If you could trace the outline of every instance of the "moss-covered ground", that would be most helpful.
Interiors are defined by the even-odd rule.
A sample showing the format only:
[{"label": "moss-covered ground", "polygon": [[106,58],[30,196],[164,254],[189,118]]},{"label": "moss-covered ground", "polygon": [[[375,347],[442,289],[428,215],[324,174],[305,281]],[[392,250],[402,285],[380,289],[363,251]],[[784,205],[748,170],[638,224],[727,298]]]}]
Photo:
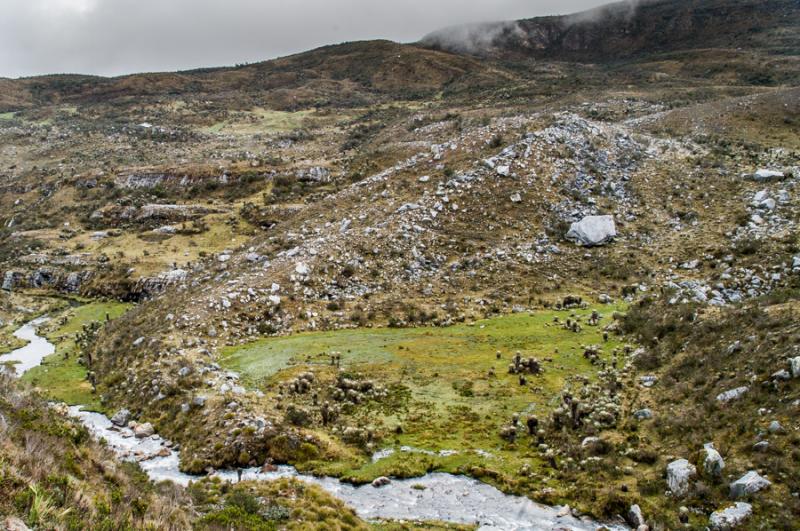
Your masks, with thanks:
[{"label": "moss-covered ground", "polygon": [[82,404],[93,410],[102,410],[97,395],[93,393],[87,377],[87,369],[79,363],[79,352],[76,343],[76,336],[82,329],[84,325],[93,322],[104,322],[106,318],[113,319],[125,313],[132,306],[126,303],[97,301],[87,303],[67,310],[53,318],[49,327],[42,330],[50,341],[56,345],[56,352],[44,359],[41,365],[28,371],[22,379],[42,389],[48,397],[72,405]]},{"label": "moss-covered ground", "polygon": [[[341,451],[339,459],[300,464],[304,468],[361,482],[383,475],[411,477],[430,471],[466,472],[515,491],[512,479],[523,464],[536,467],[541,457],[534,438],[524,435],[512,445],[499,437],[499,431],[517,412],[523,420],[530,414],[545,419],[560,400],[560,392],[571,377],[582,376],[594,381],[599,368],[583,357],[584,345],[602,345],[602,359],[609,360],[613,349],[622,346],[613,335],[604,343],[602,330],[624,306],[600,305],[583,310],[547,311],[514,314],[445,328],[362,329],[300,334],[283,338],[264,339],[244,346],[225,348],[221,357],[224,366],[240,373],[246,384],[264,391],[267,402],[274,398],[278,385],[305,371],[314,371],[319,382],[332,381],[338,369],[330,364],[331,352],[341,352],[341,369],[346,374],[371,380],[389,389],[388,399],[360,405],[342,421],[348,425],[371,428],[384,436],[374,449],[395,449],[394,453],[374,462],[364,453]],[[517,350],[523,358],[536,357],[542,362],[543,374],[526,376],[527,382],[521,386],[518,375],[509,374],[508,366]],[[569,331],[555,322],[580,317],[584,323],[580,332]],[[585,324],[594,308],[603,315],[598,327]],[[318,435],[325,437],[322,427],[316,427]]]}]

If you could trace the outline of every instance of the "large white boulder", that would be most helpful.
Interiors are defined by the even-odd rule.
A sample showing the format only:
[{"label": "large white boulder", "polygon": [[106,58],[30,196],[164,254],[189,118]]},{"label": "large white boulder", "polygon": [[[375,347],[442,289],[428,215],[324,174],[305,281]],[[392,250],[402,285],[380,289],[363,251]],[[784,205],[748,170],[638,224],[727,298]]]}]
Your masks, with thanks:
[{"label": "large white boulder", "polygon": [[573,223],[566,235],[567,238],[585,246],[593,246],[602,245],[608,243],[617,235],[616,228],[613,216],[609,215],[603,215],[601,216],[590,216],[584,217],[581,221]]}]

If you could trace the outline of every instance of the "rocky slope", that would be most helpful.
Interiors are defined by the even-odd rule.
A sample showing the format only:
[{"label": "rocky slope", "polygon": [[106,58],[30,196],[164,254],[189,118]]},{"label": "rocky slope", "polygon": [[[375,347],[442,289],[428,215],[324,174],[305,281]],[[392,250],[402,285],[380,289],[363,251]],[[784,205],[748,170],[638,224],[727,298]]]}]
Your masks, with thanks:
[{"label": "rocky slope", "polygon": [[[0,269],[4,298],[30,288],[139,301],[134,309],[84,338],[81,360],[92,373],[100,406],[110,414],[123,407],[181,445],[184,470],[283,463],[368,482],[385,472],[400,476],[440,469],[465,473],[547,503],[569,503],[600,518],[619,516],[660,529],[699,527],[745,514],[754,527],[787,528],[797,514],[794,414],[797,399],[792,320],[800,275],[798,122],[800,109],[797,3],[712,0],[615,5],[587,14],[457,32],[456,37],[480,41],[481,49],[453,47],[439,33],[425,43],[469,55],[385,42],[347,44],[240,68],[107,79],[63,76],[5,82],[0,126]],[[363,364],[350,367],[348,349],[330,350],[315,344],[280,354],[262,379],[226,368],[232,356],[315,332],[349,331],[359,349],[360,334],[390,329],[431,333],[393,348],[371,342]],[[469,358],[490,340],[437,347],[457,359],[443,376],[441,350],[421,348],[442,329],[487,327],[482,318],[530,318],[543,338],[516,329],[496,340],[496,367]],[[477,425],[483,435],[467,457],[449,455],[441,434],[464,432]],[[370,453],[409,442],[429,444],[407,460],[372,463]],[[735,481],[752,470],[772,486],[728,502]],[[441,410],[447,421],[436,425],[424,408]],[[508,402],[486,411],[499,395]],[[409,359],[422,367],[409,376]]]},{"label": "rocky slope", "polygon": [[681,50],[715,48],[758,47],[781,53],[796,54],[798,48],[797,27],[800,22],[795,5],[791,0],[678,0],[644,0],[619,2],[576,14],[449,28],[428,35],[420,42],[432,48],[505,59],[534,58],[591,62],[598,61],[613,61],[649,53],[663,54]]}]

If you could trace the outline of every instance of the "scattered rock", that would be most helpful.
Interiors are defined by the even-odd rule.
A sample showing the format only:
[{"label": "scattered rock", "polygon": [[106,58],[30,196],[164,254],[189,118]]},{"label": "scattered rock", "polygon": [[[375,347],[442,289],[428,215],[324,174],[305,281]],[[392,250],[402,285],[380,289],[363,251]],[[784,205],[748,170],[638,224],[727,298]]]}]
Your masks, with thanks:
[{"label": "scattered rock", "polygon": [[779,171],[764,169],[760,169],[750,176],[754,181],[764,181],[779,180],[784,179],[785,175],[783,172]]},{"label": "scattered rock", "polygon": [[141,424],[137,424],[134,428],[134,434],[136,438],[146,438],[152,436],[155,432],[153,426],[148,422]]},{"label": "scattered rock", "polygon": [[745,394],[749,389],[747,386],[743,386],[719,394],[716,398],[717,401],[724,403],[726,403],[739,398]]},{"label": "scattered rock", "polygon": [[375,488],[381,488],[379,487],[385,486],[391,483],[390,479],[384,476],[381,476],[372,481],[372,486]]},{"label": "scattered rock", "polygon": [[743,497],[757,492],[770,486],[771,482],[761,476],[755,471],[750,471],[730,485],[730,496],[735,499]]},{"label": "scattered rock", "polygon": [[704,461],[704,470],[706,474],[712,477],[720,477],[725,466],[724,460],[717,450],[714,447],[713,443],[705,443],[704,448],[706,455]]},{"label": "scattered rock", "polygon": [[790,365],[791,373],[793,378],[800,378],[800,356],[790,359]]},{"label": "scattered rock", "polygon": [[726,531],[734,529],[740,525],[752,515],[752,505],[742,502],[736,502],[735,505],[722,510],[713,512],[710,517],[709,524],[712,530]]},{"label": "scattered rock", "polygon": [[640,526],[647,525],[641,509],[638,504],[633,504],[630,508],[627,515],[627,520],[629,524],[633,527],[637,528]]},{"label": "scattered rock", "polygon": [[775,434],[784,432],[784,429],[780,422],[776,420],[773,420],[768,427],[768,431],[771,433]]},{"label": "scattered rock", "polygon": [[677,496],[683,496],[687,494],[689,487],[689,480],[696,475],[696,468],[685,459],[679,459],[672,462],[667,465],[667,481],[670,491]]},{"label": "scattered rock", "polygon": [[653,387],[658,380],[657,376],[651,375],[646,375],[641,377],[640,378],[640,382],[642,386],[647,387]]},{"label": "scattered rock", "polygon": [[126,427],[130,419],[131,415],[130,411],[126,409],[121,409],[115,414],[110,419],[113,424],[120,427]]},{"label": "scattered rock", "polygon": [[784,369],[782,369],[772,374],[771,378],[776,381],[787,381],[791,379],[791,376],[788,370]]},{"label": "scattered rock", "polygon": [[770,443],[767,441],[760,441],[753,445],[753,450],[759,452],[765,452],[769,449]]}]

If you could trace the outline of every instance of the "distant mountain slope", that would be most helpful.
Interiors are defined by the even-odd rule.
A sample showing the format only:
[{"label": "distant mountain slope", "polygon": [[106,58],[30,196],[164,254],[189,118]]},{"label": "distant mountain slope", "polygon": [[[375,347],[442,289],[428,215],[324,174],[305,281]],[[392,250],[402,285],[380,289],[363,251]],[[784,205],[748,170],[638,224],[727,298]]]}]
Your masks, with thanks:
[{"label": "distant mountain slope", "polygon": [[149,73],[110,78],[75,75],[55,75],[12,80],[0,79],[0,110],[15,110],[26,106],[65,102],[89,103],[168,95],[208,95],[209,99],[224,98],[235,92],[239,96],[256,93],[266,103],[278,108],[304,107],[331,104],[345,106],[364,103],[383,95],[401,98],[438,91],[447,86],[479,87],[501,83],[514,76],[476,59],[424,48],[385,41],[365,41],[329,46],[279,59],[235,67],[204,69],[173,73]]},{"label": "distant mountain slope", "polygon": [[447,28],[428,35],[420,42],[432,48],[487,57],[510,59],[529,57],[564,60],[599,61],[619,59],[646,53],[716,47],[759,47],[782,53],[797,54],[800,50],[800,4],[795,0],[654,0],[621,2],[577,14]]}]

